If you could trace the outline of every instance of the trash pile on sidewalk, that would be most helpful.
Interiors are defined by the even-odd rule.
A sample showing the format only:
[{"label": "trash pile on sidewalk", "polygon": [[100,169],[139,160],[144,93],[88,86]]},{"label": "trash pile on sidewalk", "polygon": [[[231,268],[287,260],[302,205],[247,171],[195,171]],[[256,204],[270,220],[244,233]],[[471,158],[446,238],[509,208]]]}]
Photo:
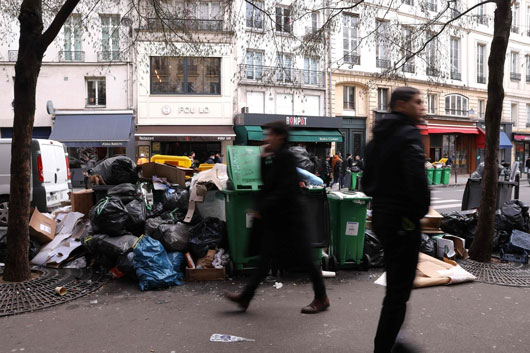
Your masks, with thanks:
[{"label": "trash pile on sidewalk", "polygon": [[[212,169],[196,174],[190,181],[186,181],[183,172],[176,167],[153,163],[148,163],[139,177],[135,163],[127,157],[117,157],[104,160],[93,169],[106,181],[118,184],[107,188],[105,195],[96,201],[94,191],[89,189],[71,193],[71,203],[49,214],[42,214],[35,208],[30,221],[30,235],[31,239],[30,258],[32,264],[38,266],[76,268],[95,266],[111,271],[118,278],[126,276],[137,280],[142,290],[182,284],[184,280],[225,279],[225,266],[230,257],[226,252],[226,223],[221,219],[201,214],[195,204],[201,202],[208,189],[220,189],[227,186],[226,166],[217,163]],[[0,263],[5,255],[6,236],[0,233]],[[147,188],[153,191],[153,201],[149,200]]]}]

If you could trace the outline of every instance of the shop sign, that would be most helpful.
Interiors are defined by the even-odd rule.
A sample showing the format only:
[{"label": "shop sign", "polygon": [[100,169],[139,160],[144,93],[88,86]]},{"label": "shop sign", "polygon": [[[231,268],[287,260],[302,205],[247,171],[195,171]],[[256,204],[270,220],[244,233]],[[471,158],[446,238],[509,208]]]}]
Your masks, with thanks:
[{"label": "shop sign", "polygon": [[178,108],[178,113],[181,114],[196,114],[194,113],[203,114],[208,114],[209,112],[209,108],[207,107],[193,107],[185,106],[181,106],[179,107]]},{"label": "shop sign", "polygon": [[519,141],[530,141],[530,135],[524,135],[514,134],[513,139]]},{"label": "shop sign", "polygon": [[154,136],[139,136],[139,140],[142,141],[154,141]]},{"label": "shop sign", "polygon": [[319,137],[319,141],[322,142],[340,142],[340,137]]},{"label": "shop sign", "polygon": [[121,142],[103,142],[102,141],[101,146],[106,147],[123,146],[123,143]]},{"label": "shop sign", "polygon": [[287,116],[286,119],[286,124],[290,126],[307,126],[307,117],[299,117]]},{"label": "shop sign", "polygon": [[228,141],[232,140],[232,137],[230,136],[218,136],[217,139],[219,141]]}]

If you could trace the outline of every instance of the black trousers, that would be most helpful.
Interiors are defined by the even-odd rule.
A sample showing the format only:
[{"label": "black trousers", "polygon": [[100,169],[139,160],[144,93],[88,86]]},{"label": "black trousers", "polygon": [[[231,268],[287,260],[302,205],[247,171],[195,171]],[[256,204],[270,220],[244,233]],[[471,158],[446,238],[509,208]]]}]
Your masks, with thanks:
[{"label": "black trousers", "polygon": [[391,215],[374,212],[373,217],[373,227],[376,234],[383,242],[386,276],[386,293],[383,303],[374,343],[374,353],[387,353],[391,351],[405,318],[407,301],[409,300],[415,276],[421,239],[421,229],[419,221],[396,215]]},{"label": "black trousers", "polygon": [[[265,224],[270,222],[261,221],[257,223],[267,228],[262,232],[262,236],[260,250],[260,258],[258,267],[254,272],[249,281],[244,288],[242,293],[242,297],[249,300],[253,298],[258,287],[268,274],[270,268],[283,263],[286,256],[290,256],[294,261],[294,265],[308,274],[313,286],[316,300],[324,300],[327,296],[324,282],[320,268],[314,263],[312,249],[309,241],[302,233],[298,241],[291,241],[290,246],[286,247],[284,243],[278,246],[281,240],[277,229],[269,229]],[[294,251],[280,251],[285,249],[290,248]],[[288,233],[283,233],[287,236]]]}]

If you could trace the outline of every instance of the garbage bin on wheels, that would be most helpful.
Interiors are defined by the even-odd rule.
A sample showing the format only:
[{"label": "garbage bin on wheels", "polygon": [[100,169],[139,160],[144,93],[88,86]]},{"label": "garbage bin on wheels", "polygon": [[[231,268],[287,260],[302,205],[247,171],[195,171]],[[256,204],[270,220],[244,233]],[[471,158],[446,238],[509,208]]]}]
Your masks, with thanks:
[{"label": "garbage bin on wheels", "polygon": [[306,225],[303,229],[308,233],[308,237],[311,243],[311,247],[315,249],[314,254],[314,261],[319,267],[322,262],[322,249],[328,247],[330,243],[331,233],[329,213],[329,204],[327,194],[325,188],[312,188],[310,189],[302,188],[301,193],[301,202],[304,208],[303,210],[304,220],[303,220]]},{"label": "garbage bin on wheels", "polygon": [[362,176],[362,171],[358,171],[360,172],[352,172],[351,175],[351,184],[349,190],[351,191],[358,190],[360,186],[360,180]]},{"label": "garbage bin on wheels", "polygon": [[450,167],[447,167],[442,169],[441,183],[444,185],[448,185],[450,181],[451,169]]},{"label": "garbage bin on wheels", "polygon": [[434,169],[432,168],[428,169],[426,169],[426,173],[427,177],[428,185],[432,185],[433,184],[434,176]]},{"label": "garbage bin on wheels", "polygon": [[[463,210],[476,209],[480,207],[481,198],[482,194],[482,178],[469,178],[466,184],[463,196],[461,209]],[[504,181],[498,180],[498,191],[497,196],[496,209],[500,209],[505,202],[512,200],[513,188],[518,183],[509,181]]]},{"label": "garbage bin on wheels", "polygon": [[441,182],[442,173],[442,169],[440,168],[435,168],[434,171],[433,181],[433,185],[439,185]]},{"label": "garbage bin on wheels", "polygon": [[367,207],[371,198],[360,192],[350,193],[332,192],[328,194],[330,214],[331,228],[331,240],[329,249],[328,264],[324,266],[333,270],[362,264],[368,269],[370,265],[370,261],[367,256],[363,256],[364,245],[364,241]]}]

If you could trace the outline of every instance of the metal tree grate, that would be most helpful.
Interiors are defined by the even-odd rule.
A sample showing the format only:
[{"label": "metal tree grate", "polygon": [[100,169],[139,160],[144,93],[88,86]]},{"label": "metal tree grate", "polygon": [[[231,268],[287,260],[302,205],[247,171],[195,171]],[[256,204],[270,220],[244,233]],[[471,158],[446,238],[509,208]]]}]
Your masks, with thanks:
[{"label": "metal tree grate", "polygon": [[[107,274],[98,272],[88,269],[55,269],[43,268],[32,270],[40,273],[40,277],[21,283],[0,283],[0,317],[18,314],[43,309],[71,301],[87,295],[96,291],[110,279]],[[64,296],[60,296],[55,293],[55,288],[60,286],[64,287],[68,290]],[[0,267],[0,274],[4,269]]]},{"label": "metal tree grate", "polygon": [[458,262],[460,266],[477,277],[477,281],[492,284],[507,286],[530,287],[530,268],[529,266],[516,263],[482,263],[467,259],[459,261]]}]

